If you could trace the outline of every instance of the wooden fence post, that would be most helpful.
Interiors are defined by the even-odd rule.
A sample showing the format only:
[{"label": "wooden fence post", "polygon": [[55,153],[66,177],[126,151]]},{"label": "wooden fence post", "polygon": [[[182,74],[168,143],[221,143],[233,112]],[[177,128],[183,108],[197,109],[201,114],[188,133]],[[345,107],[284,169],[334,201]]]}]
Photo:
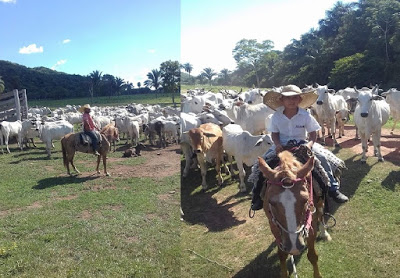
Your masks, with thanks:
[{"label": "wooden fence post", "polygon": [[22,89],[22,93],[23,103],[25,112],[24,116],[25,114],[25,119],[29,118],[28,117],[28,103],[27,98],[26,89]]},{"label": "wooden fence post", "polygon": [[18,94],[18,90],[16,89],[13,90],[15,104],[16,110],[16,112],[17,120],[21,121],[21,110],[19,98]]}]

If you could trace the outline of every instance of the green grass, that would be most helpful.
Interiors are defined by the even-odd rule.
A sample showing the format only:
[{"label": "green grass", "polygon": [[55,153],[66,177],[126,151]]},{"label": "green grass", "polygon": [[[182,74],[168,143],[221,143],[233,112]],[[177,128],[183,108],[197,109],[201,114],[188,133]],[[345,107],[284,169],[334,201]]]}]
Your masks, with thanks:
[{"label": "green grass", "polygon": [[[86,103],[90,103],[91,105],[106,106],[126,105],[130,103],[155,104],[159,104],[162,106],[173,106],[171,94],[158,94],[156,99],[155,94],[137,94],[135,95],[126,95],[107,97],[95,97],[92,102],[91,97],[85,98],[77,98],[57,100],[28,100],[29,105],[30,107],[39,106],[46,106],[52,109],[60,107],[65,107],[66,104],[73,105],[82,105]],[[178,106],[180,105],[180,100],[179,95],[175,96],[175,101]]]},{"label": "green grass", "polygon": [[178,211],[179,207],[179,174],[160,179],[149,178],[126,177],[115,175],[119,167],[130,167],[135,172],[135,165],[145,163],[146,157],[119,160],[121,152],[112,153],[108,156],[115,160],[108,163],[112,177],[87,174],[95,172],[95,158],[91,155],[77,153],[75,159],[77,168],[85,174],[71,177],[67,176],[63,165],[59,142],[56,143],[51,159],[46,159],[44,144],[38,143],[38,148],[21,152],[16,149],[16,145],[11,145],[11,154],[0,155],[0,277],[180,277],[180,259],[181,255]]},{"label": "green grass", "polygon": [[[187,178],[182,179],[182,207],[185,213],[184,222],[182,226],[182,277],[280,277],[279,261],[277,255],[277,249],[265,215],[263,211],[258,211],[253,219],[248,218],[248,211],[250,204],[250,194],[239,194],[237,177],[233,182],[229,176],[224,176],[225,184],[221,189],[216,186],[215,171],[211,167],[206,177],[211,188],[205,192],[201,192],[201,179],[199,170],[191,170]],[[342,179],[342,191],[350,197],[350,201],[339,206],[330,202],[331,211],[337,220],[337,225],[329,231],[333,240],[330,242],[318,241],[316,247],[319,257],[319,266],[323,277],[398,277],[398,263],[400,259],[400,240],[398,236],[400,224],[400,162],[390,162],[378,163],[376,157],[369,157],[366,164],[360,164],[361,155],[352,153],[348,148],[333,151],[345,161],[348,168],[344,173]],[[296,266],[299,277],[312,277],[312,268],[305,253],[296,257]],[[250,184],[247,191],[251,190]]]}]

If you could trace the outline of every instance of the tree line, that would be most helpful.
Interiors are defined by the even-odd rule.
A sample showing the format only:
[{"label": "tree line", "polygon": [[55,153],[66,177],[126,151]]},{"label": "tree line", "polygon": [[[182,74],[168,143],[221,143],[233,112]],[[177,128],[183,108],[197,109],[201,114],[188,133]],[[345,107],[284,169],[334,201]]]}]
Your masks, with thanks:
[{"label": "tree line", "polygon": [[29,99],[59,99],[85,97],[110,96],[150,93],[170,93],[175,104],[175,96],[179,90],[180,82],[180,65],[178,61],[166,61],[160,64],[160,69],[154,69],[147,74],[148,79],[143,82],[143,87],[141,82],[136,83],[137,88],[130,82],[114,76],[110,74],[103,74],[100,70],[95,70],[86,76],[68,74],[42,67],[29,68],[12,62],[0,60],[0,93],[10,91],[14,89],[27,89],[27,94]]},{"label": "tree line", "polygon": [[[231,72],[225,68],[219,74],[208,68],[204,69],[200,75],[194,77],[189,74],[194,69],[190,63],[182,64],[183,71],[182,82],[192,84],[198,83],[203,84],[207,83],[219,85],[253,86],[266,88],[288,84],[295,84],[302,86],[315,83],[325,84],[329,83],[332,88],[338,89],[350,86],[367,86],[371,84],[378,84],[384,88],[400,87],[400,2],[396,0],[360,0],[356,2],[346,4],[339,1],[327,12],[325,18],[320,20],[318,28],[310,30],[301,36],[299,40],[294,39],[285,47],[283,51],[273,50],[275,44],[270,40],[259,41],[252,39],[243,39],[236,43],[232,53],[237,65],[235,70]],[[301,16],[297,19],[301,21]]]}]

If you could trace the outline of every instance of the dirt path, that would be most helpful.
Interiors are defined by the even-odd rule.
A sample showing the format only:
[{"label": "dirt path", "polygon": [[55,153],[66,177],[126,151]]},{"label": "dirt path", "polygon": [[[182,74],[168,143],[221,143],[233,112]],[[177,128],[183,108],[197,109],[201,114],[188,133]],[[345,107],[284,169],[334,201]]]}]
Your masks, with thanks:
[{"label": "dirt path", "polygon": [[[385,160],[398,164],[400,164],[400,132],[396,129],[394,135],[390,135],[390,129],[382,129],[381,141],[381,152]],[[355,140],[355,126],[346,125],[345,128],[345,136],[337,139],[341,147],[348,149],[357,154],[362,154],[361,140]],[[373,156],[373,144],[370,140],[367,156],[369,157]],[[325,139],[328,147],[332,146],[332,139]]]},{"label": "dirt path", "polygon": [[[180,172],[180,145],[174,144],[162,149],[160,149],[146,145],[146,149],[141,151],[141,157],[121,158],[108,158],[109,162],[110,168],[114,176],[125,177],[147,177],[162,178],[174,175]],[[130,165],[113,165],[113,161],[122,161],[128,159],[139,159],[144,157],[145,161],[144,163],[132,166]]]}]

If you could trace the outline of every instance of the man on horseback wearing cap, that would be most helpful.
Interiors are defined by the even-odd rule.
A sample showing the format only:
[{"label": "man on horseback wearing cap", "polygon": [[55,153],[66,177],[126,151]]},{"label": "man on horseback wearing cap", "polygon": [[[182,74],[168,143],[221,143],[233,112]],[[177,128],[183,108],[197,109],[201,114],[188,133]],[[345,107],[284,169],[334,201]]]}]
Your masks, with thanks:
[{"label": "man on horseback wearing cap", "polygon": [[82,116],[83,121],[83,125],[84,133],[90,137],[92,141],[92,145],[94,152],[95,156],[100,156],[100,153],[97,151],[98,147],[98,141],[97,137],[95,133],[95,129],[99,131],[99,129],[94,123],[92,118],[90,114],[91,110],[90,104],[86,104],[80,108],[79,111],[83,112],[83,118]]},{"label": "man on horseback wearing cap", "polygon": [[[325,182],[328,187],[328,194],[335,202],[342,203],[348,201],[348,197],[339,191],[339,183],[334,174],[336,170],[345,168],[344,162],[331,153],[331,152],[315,142],[317,137],[317,131],[321,128],[318,123],[305,109],[312,105],[316,100],[318,96],[314,91],[303,92],[295,85],[283,86],[281,92],[272,91],[267,93],[264,97],[264,103],[276,111],[271,118],[270,130],[272,139],[274,144],[267,152],[264,157],[267,163],[276,159],[277,154],[290,146],[297,147],[295,146],[305,145],[312,150],[315,155],[319,160],[321,165],[325,171]],[[258,162],[253,166],[251,175],[248,180],[254,182],[253,193],[253,197],[251,207],[252,210],[260,210],[263,206],[263,201],[261,200],[260,193],[264,183],[259,179],[260,175],[258,168]]]}]

